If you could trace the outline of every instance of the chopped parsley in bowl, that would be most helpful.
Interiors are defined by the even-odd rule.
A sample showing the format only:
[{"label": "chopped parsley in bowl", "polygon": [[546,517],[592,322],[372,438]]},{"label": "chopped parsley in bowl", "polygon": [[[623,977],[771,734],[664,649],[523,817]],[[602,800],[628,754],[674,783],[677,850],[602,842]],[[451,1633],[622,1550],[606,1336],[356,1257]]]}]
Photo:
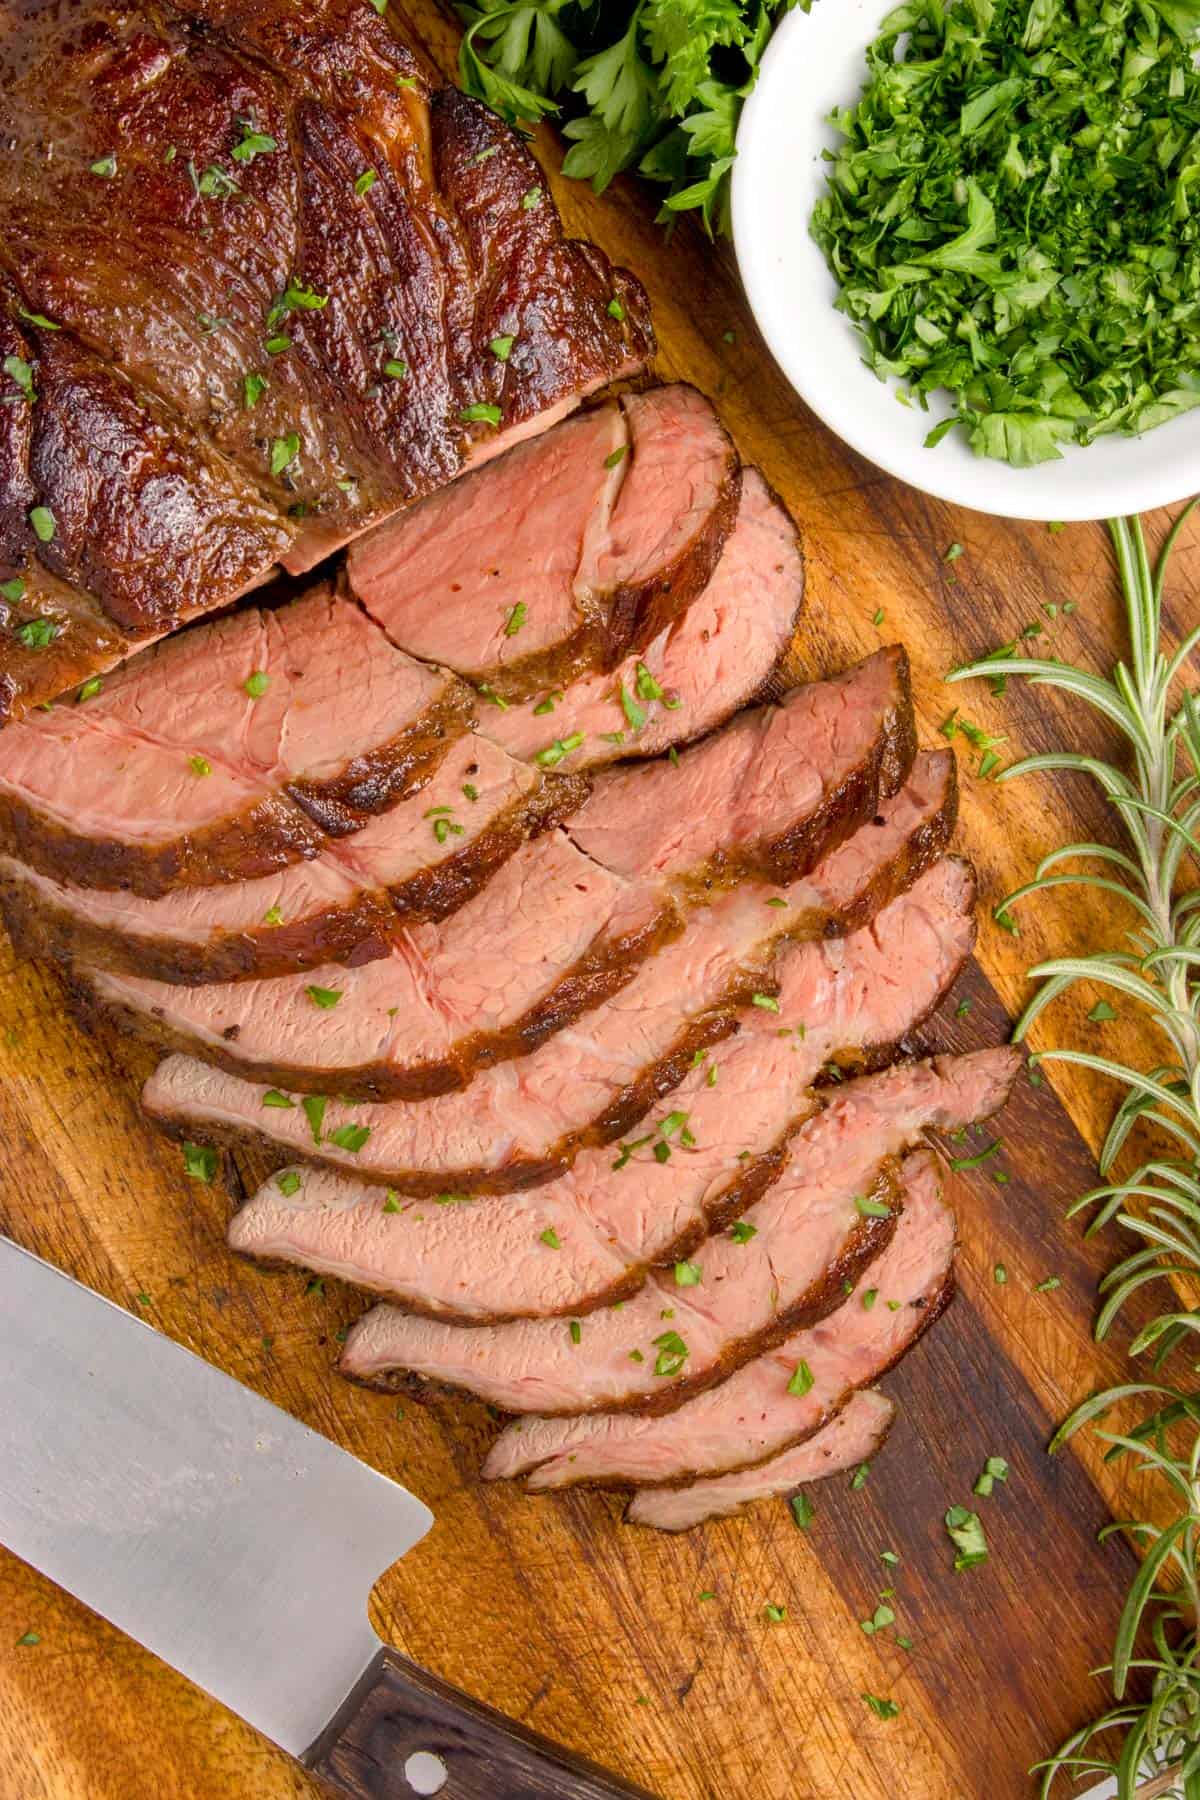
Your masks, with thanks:
[{"label": "chopped parsley in bowl", "polygon": [[867,52],[868,81],[859,100],[833,116],[841,144],[829,157],[826,192],[813,209],[811,228],[839,284],[838,304],[861,331],[874,372],[901,381],[917,399],[947,389],[955,409],[927,435],[930,446],[960,428],[974,451],[1021,466],[1058,458],[1063,440],[1086,444],[1106,432],[1140,433],[1200,403],[1200,77],[1193,62],[1200,6],[1167,0],[1021,0],[913,0],[889,14]]}]

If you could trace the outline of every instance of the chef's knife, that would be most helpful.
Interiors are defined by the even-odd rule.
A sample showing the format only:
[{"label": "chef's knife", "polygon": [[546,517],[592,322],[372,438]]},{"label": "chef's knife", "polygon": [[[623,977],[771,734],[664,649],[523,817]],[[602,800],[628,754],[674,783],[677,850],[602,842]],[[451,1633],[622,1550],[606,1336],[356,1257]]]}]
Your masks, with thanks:
[{"label": "chef's knife", "polygon": [[426,1533],[433,1517],[420,1500],[172,1341],[0,1236],[0,1542],[234,1710],[335,1788],[363,1800],[402,1800],[437,1793],[445,1800],[601,1800],[647,1795],[452,1689],[381,1644],[367,1620],[367,1599],[378,1575]]}]

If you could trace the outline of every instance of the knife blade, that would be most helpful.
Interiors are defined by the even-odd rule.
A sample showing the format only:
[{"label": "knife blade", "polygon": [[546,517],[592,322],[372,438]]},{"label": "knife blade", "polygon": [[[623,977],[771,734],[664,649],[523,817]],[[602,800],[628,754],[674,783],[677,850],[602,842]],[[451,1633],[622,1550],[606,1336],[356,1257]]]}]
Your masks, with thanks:
[{"label": "knife blade", "polygon": [[595,1800],[646,1795],[465,1696],[382,1645],[367,1619],[367,1599],[378,1577],[427,1533],[434,1517],[419,1499],[153,1328],[0,1236],[0,1542],[211,1694],[344,1793],[380,1800],[441,1792],[445,1800]]}]

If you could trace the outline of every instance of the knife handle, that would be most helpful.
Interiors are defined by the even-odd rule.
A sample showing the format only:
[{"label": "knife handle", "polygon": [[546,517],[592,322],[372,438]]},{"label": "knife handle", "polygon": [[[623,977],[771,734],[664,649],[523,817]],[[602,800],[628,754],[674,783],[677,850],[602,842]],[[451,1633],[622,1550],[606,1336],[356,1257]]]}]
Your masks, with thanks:
[{"label": "knife handle", "polygon": [[389,1648],[384,1647],[304,1760],[307,1768],[337,1790],[358,1800],[415,1800],[415,1796],[437,1796],[437,1800],[655,1800],[653,1796],[565,1750],[416,1666]]}]

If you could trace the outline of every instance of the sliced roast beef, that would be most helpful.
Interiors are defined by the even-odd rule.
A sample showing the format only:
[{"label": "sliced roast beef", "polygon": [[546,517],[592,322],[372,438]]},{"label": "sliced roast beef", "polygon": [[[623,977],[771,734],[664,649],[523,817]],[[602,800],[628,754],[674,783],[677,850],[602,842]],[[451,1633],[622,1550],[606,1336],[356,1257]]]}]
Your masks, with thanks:
[{"label": "sliced roast beef", "polygon": [[575,771],[632,757],[651,756],[698,738],[724,723],[740,707],[778,684],[788,663],[803,600],[804,562],[793,522],[756,470],[746,469],[736,521],[711,578],[701,594],[641,651],[630,655],[613,670],[586,674],[563,688],[552,688],[523,703],[482,709],[481,728],[516,756],[532,757],[572,746],[564,758]]},{"label": "sliced roast beef", "polygon": [[736,455],[707,401],[690,387],[654,389],[584,413],[397,517],[353,545],[346,564],[351,590],[397,644],[418,656],[453,667],[483,688],[485,698],[511,703],[595,669],[612,669],[630,649],[640,649],[708,583],[736,512],[741,477]]},{"label": "sliced roast beef", "polygon": [[709,1518],[735,1514],[751,1501],[795,1493],[805,1486],[868,1463],[880,1450],[894,1420],[894,1404],[874,1389],[855,1392],[843,1408],[812,1436],[764,1465],[679,1489],[648,1490],[635,1496],[626,1512],[626,1521],[677,1533]]},{"label": "sliced roast beef", "polygon": [[[669,1099],[671,1130],[642,1131],[621,1146],[585,1150],[563,1178],[526,1194],[445,1207],[320,1169],[293,1170],[283,1185],[271,1179],[231,1221],[228,1238],[236,1250],[269,1261],[292,1262],[393,1296],[424,1315],[483,1323],[514,1317],[580,1316],[638,1290],[650,1266],[690,1257],[709,1233],[724,1227],[762,1196],[787,1165],[789,1142],[813,1104],[806,1091],[825,1063],[853,1043],[880,1057],[918,1025],[952,983],[973,942],[972,883],[962,864],[950,862],[933,869],[880,915],[876,932],[858,932],[844,944],[845,957],[836,982],[822,981],[823,948],[801,945],[782,960],[778,1013],[753,1008],[738,1035],[700,1060]],[[905,948],[905,980],[893,980],[899,946]],[[781,1022],[803,1020],[803,1034]]]},{"label": "sliced roast beef", "polygon": [[[935,1164],[923,1162],[917,1168],[927,1176],[909,1190],[890,1245],[842,1307],[813,1329],[796,1333],[768,1355],[748,1363],[722,1383],[663,1416],[599,1414],[573,1419],[525,1419],[505,1428],[483,1467],[486,1479],[507,1478],[531,1471],[530,1485],[542,1490],[582,1482],[652,1487],[753,1466],[809,1436],[854,1389],[879,1376],[927,1326],[949,1298],[955,1230],[953,1216],[942,1202]],[[1007,1092],[1015,1067],[1014,1053],[1007,1047],[984,1055],[1005,1058],[1009,1066],[1000,1074],[979,1070],[973,1077],[976,1105],[992,1105]],[[875,1289],[877,1301],[864,1308],[863,1297]]]},{"label": "sliced roast beef", "polygon": [[479,893],[445,920],[391,931],[384,956],[356,967],[328,966],[283,977],[189,987],[78,966],[74,980],[125,1029],[169,1048],[186,1049],[238,1074],[308,1092],[334,1091],[355,1099],[416,1099],[463,1088],[477,1070],[526,1053],[620,988],[643,959],[682,928],[682,917],[664,888],[616,877],[577,850],[564,833],[556,830],[522,846]]},{"label": "sliced roast beef", "polygon": [[[749,874],[777,882],[790,882],[876,811],[879,800],[895,793],[910,772],[915,748],[907,659],[900,649],[883,650],[838,678],[793,689],[780,704],[749,711],[678,759],[601,774],[570,828],[574,842],[605,866],[628,877],[671,877],[704,886]],[[714,841],[713,820],[730,822]]]},{"label": "sliced roast beef", "polygon": [[[453,1190],[507,1192],[550,1179],[568,1166],[581,1149],[618,1138],[682,1079],[696,1053],[737,1030],[739,1011],[748,1004],[773,1007],[774,967],[783,945],[820,927],[831,933],[855,926],[915,876],[917,848],[922,862],[943,839],[952,802],[946,782],[934,783],[925,767],[873,822],[833,853],[814,874],[779,892],[750,882],[689,915],[681,935],[643,965],[620,992],[524,1059],[483,1071],[463,1094],[442,1095],[414,1104],[348,1106],[331,1100],[314,1127],[311,1113],[264,1102],[263,1088],[177,1055],[164,1060],[142,1093],[147,1111],[168,1129],[224,1142],[252,1135],[284,1153],[351,1168],[416,1195]],[[827,946],[832,980],[841,954],[832,940]]]},{"label": "sliced roast beef", "polygon": [[327,834],[342,835],[416,790],[470,719],[469,690],[396,650],[359,609],[320,590],[272,613],[249,610],[179,635],[133,659],[83,702],[29,715],[0,736],[0,848],[45,874],[80,887],[125,890],[155,899],[178,887],[259,878],[293,861],[317,856]]},{"label": "sliced roast beef", "polygon": [[[850,689],[863,691],[847,703],[845,680],[798,691],[798,699],[684,753],[676,765],[638,765],[603,795],[596,820],[585,803],[571,836],[595,854],[587,858],[567,842],[543,841],[523,847],[482,895],[441,927],[395,938],[388,956],[350,974],[334,969],[273,979],[184,989],[144,977],[79,968],[78,978],[101,1004],[118,1011],[123,1024],[170,1047],[191,1049],[235,1073],[312,1092],[332,1088],[355,1099],[412,1099],[462,1088],[477,1069],[527,1052],[621,988],[643,959],[683,926],[671,887],[702,891],[715,877],[747,868],[783,879],[796,876],[876,811],[882,786],[908,771],[912,746],[898,744],[910,706],[902,658],[869,663]],[[686,805],[704,802],[703,826],[674,827],[665,816],[661,768],[680,781]],[[772,806],[743,804],[748,759],[775,795]],[[337,996],[337,1021],[314,1014],[312,994],[320,989]],[[664,845],[644,842],[643,817],[664,814]]]},{"label": "sliced roast beef", "polygon": [[548,775],[508,757],[486,739],[466,733],[453,741],[421,790],[390,810],[369,819],[354,836],[327,840],[317,860],[294,863],[255,881],[176,890],[155,901],[55,882],[8,858],[0,858],[0,907],[10,932],[24,954],[76,958],[95,966],[183,984],[262,977],[383,956],[399,918],[413,922],[445,918],[483,888],[489,878],[532,834],[578,807],[584,791],[577,778]]},{"label": "sliced roast beef", "polygon": [[[45,569],[89,603],[37,615],[62,626],[35,657],[0,649],[0,686],[14,715],[196,613],[221,607],[283,559],[298,569],[400,506],[440,488],[478,456],[540,428],[597,387],[643,366],[653,345],[642,290],[589,245],[568,243],[537,166],[518,137],[485,107],[450,89],[430,96],[417,64],[381,17],[355,0],[284,1],[273,10],[236,0],[205,0],[185,12],[81,2],[14,17],[0,47],[0,223],[12,287],[1,354],[29,366],[29,380],[13,381],[0,452],[5,578],[26,572],[37,608]],[[28,515],[41,506],[57,525],[38,533]]]},{"label": "sliced roast beef", "polygon": [[[714,1514],[736,1511],[745,1501],[785,1490],[799,1450],[816,1441],[864,1386],[884,1374],[944,1310],[953,1294],[954,1216],[942,1200],[940,1172],[933,1156],[923,1149],[906,1158],[902,1171],[907,1202],[890,1245],[837,1314],[737,1373],[723,1389],[711,1392],[664,1423],[683,1428],[652,1446],[647,1438],[631,1458],[652,1471],[629,1507],[630,1521],[680,1530]],[[812,1375],[812,1384],[802,1396],[787,1391],[792,1372],[802,1360]],[[537,1486],[559,1485],[561,1466],[552,1465],[533,1474]]]},{"label": "sliced roast beef", "polygon": [[[712,1236],[673,1270],[656,1275],[618,1311],[606,1309],[589,1316],[581,1334],[582,1356],[558,1320],[527,1320],[473,1330],[417,1317],[393,1307],[378,1306],[353,1328],[341,1361],[345,1373],[379,1381],[405,1371],[474,1391],[506,1411],[554,1414],[628,1410],[666,1412],[841,1304],[844,1285],[883,1249],[899,1210],[891,1162],[929,1126],[955,1129],[974,1120],[980,1091],[991,1099],[997,1079],[950,1063],[939,1069],[925,1063],[846,1085],[791,1138],[782,1175],[741,1215],[737,1234]],[[1004,1067],[1016,1068],[1015,1055],[1001,1052]],[[665,1334],[670,1344],[655,1355]]]}]

